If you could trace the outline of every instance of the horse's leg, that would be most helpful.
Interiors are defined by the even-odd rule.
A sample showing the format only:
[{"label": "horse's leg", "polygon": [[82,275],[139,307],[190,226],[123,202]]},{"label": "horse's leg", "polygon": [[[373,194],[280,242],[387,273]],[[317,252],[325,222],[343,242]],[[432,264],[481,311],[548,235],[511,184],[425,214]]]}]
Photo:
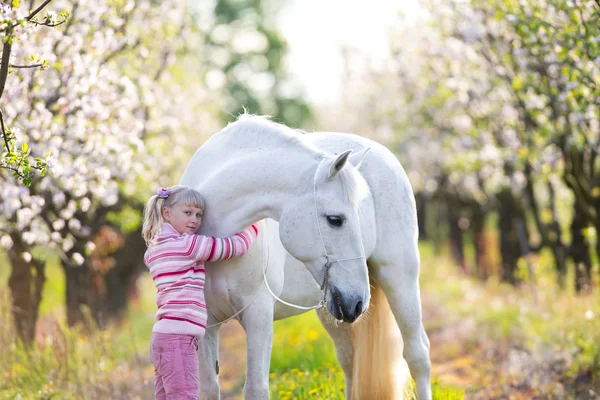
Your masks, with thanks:
[{"label": "horse's leg", "polygon": [[404,349],[403,354],[416,385],[417,395],[420,400],[431,399],[431,390],[430,381],[431,367],[429,355],[429,341],[423,326],[420,296],[419,279],[419,251],[416,243],[406,239],[403,245],[386,246],[382,249],[377,249],[370,260],[370,264],[372,275],[383,290],[400,329],[404,343]]},{"label": "horse's leg", "polygon": [[244,387],[245,400],[256,400],[269,399],[270,395],[269,386],[269,374],[273,333],[273,301],[268,293],[265,295],[258,296],[255,300],[244,312],[240,321],[246,333],[247,353],[246,381]]},{"label": "horse's leg", "polygon": [[353,348],[349,330],[347,325],[342,323],[336,323],[330,314],[329,315],[325,309],[319,309],[317,314],[323,326],[329,334],[335,345],[336,355],[344,373],[345,380],[346,396],[347,400],[351,400],[351,387],[353,356]]},{"label": "horse's leg", "polygon": [[198,351],[199,359],[199,368],[200,388],[199,399],[218,400],[220,396],[220,389],[218,381],[217,368],[218,357],[219,335],[220,325],[206,329],[204,338],[199,341]]}]

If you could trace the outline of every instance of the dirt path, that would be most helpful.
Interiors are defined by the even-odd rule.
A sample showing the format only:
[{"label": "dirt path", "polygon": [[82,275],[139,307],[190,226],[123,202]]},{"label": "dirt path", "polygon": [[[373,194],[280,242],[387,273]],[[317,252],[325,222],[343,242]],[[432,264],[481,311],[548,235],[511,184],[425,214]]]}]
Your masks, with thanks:
[{"label": "dirt path", "polygon": [[570,377],[568,371],[570,360],[568,354],[557,350],[541,348],[534,353],[527,349],[518,338],[518,333],[515,337],[496,340],[487,336],[483,327],[477,325],[473,319],[459,319],[448,312],[439,304],[432,303],[424,294],[423,303],[424,318],[431,344],[432,374],[443,386],[452,386],[464,390],[466,399],[509,399],[513,400],[546,399],[573,399],[582,400],[600,399],[599,387],[594,387],[587,376]]}]

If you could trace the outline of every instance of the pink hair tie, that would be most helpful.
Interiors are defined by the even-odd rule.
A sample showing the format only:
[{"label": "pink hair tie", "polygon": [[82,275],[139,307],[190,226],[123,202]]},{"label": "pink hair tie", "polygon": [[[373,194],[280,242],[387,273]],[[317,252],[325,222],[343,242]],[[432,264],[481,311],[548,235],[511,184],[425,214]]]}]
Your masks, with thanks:
[{"label": "pink hair tie", "polygon": [[162,199],[166,199],[171,193],[171,189],[167,188],[159,188],[156,193],[158,197]]}]

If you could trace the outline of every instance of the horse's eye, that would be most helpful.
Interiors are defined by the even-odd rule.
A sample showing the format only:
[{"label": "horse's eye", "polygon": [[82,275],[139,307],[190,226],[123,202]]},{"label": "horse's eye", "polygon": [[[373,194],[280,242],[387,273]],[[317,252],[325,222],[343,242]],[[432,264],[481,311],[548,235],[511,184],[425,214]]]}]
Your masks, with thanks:
[{"label": "horse's eye", "polygon": [[344,219],[342,216],[334,215],[329,215],[326,217],[328,222],[331,226],[338,227],[342,226]]}]

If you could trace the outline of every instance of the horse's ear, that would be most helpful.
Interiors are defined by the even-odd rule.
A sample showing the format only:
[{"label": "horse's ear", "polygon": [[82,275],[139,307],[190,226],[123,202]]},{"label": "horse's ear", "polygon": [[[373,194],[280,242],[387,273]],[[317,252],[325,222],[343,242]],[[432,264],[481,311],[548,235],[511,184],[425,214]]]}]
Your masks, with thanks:
[{"label": "horse's ear", "polygon": [[356,169],[360,168],[361,164],[364,159],[365,155],[370,151],[370,147],[367,147],[360,151],[355,153],[352,153],[349,157],[349,161],[353,164]]},{"label": "horse's ear", "polygon": [[332,164],[329,171],[328,179],[331,179],[336,176],[339,172],[345,165],[347,161],[349,156],[352,152],[352,150],[347,150],[339,155],[335,161]]}]

